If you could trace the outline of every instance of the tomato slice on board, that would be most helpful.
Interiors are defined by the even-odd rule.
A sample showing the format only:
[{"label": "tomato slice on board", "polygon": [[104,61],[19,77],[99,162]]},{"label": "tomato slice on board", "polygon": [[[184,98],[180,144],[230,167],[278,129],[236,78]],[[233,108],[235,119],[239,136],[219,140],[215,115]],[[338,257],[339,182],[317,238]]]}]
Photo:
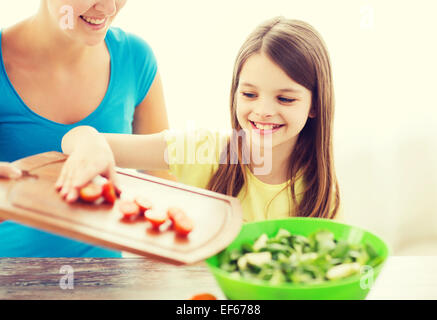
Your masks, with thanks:
[{"label": "tomato slice on board", "polygon": [[186,216],[184,211],[181,209],[176,207],[172,207],[168,209],[167,212],[169,219],[174,223],[178,218],[182,218],[182,217]]},{"label": "tomato slice on board", "polygon": [[141,196],[137,196],[135,199],[135,202],[139,207],[141,211],[141,213],[143,213],[152,208],[152,203],[145,197]]},{"label": "tomato slice on board", "polygon": [[119,209],[123,215],[123,219],[130,221],[133,221],[137,219],[140,215],[140,209],[138,205],[133,201],[130,201],[124,200],[119,202]]},{"label": "tomato slice on board", "polygon": [[178,217],[173,223],[173,224],[174,229],[178,235],[183,236],[187,236],[193,229],[193,223],[191,219],[190,219],[186,216],[182,217]]},{"label": "tomato slice on board", "polygon": [[217,300],[217,299],[214,295],[207,293],[203,293],[201,294],[197,294],[190,298],[190,300]]},{"label": "tomato slice on board", "polygon": [[113,183],[108,181],[103,185],[103,189],[102,194],[105,200],[106,201],[111,204],[114,204],[116,200],[117,197],[114,185],[113,184]]},{"label": "tomato slice on board", "polygon": [[102,196],[103,188],[101,185],[99,185],[92,183],[90,183],[84,187],[80,188],[79,195],[82,200],[86,202],[93,202],[100,198]]},{"label": "tomato slice on board", "polygon": [[182,236],[186,236],[192,231],[194,226],[192,221],[186,214],[182,209],[175,207],[170,207],[167,212],[168,216],[173,223],[173,227],[176,232],[180,235]]},{"label": "tomato slice on board", "polygon": [[159,228],[159,226],[166,222],[168,218],[167,214],[166,213],[162,211],[153,210],[149,210],[145,212],[145,216],[147,220],[151,223],[154,228]]}]

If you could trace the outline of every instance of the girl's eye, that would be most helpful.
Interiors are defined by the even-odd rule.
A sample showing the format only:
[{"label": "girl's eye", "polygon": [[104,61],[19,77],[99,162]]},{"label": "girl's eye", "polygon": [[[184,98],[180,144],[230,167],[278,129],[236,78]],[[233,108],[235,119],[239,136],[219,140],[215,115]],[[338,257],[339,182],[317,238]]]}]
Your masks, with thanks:
[{"label": "girl's eye", "polygon": [[280,102],[287,103],[291,103],[295,101],[297,99],[293,99],[282,97],[278,97],[278,99]]},{"label": "girl's eye", "polygon": [[248,98],[255,98],[256,96],[256,94],[252,93],[242,92],[242,95]]}]

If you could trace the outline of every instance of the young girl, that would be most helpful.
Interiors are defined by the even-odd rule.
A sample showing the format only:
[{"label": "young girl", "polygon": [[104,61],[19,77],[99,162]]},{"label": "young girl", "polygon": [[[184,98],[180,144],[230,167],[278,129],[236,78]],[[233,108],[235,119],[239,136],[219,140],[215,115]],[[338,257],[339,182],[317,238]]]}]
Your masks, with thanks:
[{"label": "young girl", "polygon": [[[190,132],[183,136],[167,131],[150,135],[134,135],[100,134],[92,127],[78,127],[67,133],[62,142],[63,151],[70,156],[64,166],[56,185],[67,201],[75,201],[78,196],[78,190],[99,173],[115,181],[114,166],[153,170],[169,169],[182,182],[240,198],[243,209],[245,222],[250,221],[297,216],[309,217],[338,218],[339,192],[333,163],[332,134],[334,99],[330,61],[325,45],[319,34],[307,23],[278,17],[264,23],[251,34],[241,48],[235,64],[231,90],[231,101],[230,106],[233,132],[225,146],[217,147],[220,138],[205,131],[198,131],[191,134],[196,143],[189,141]],[[262,163],[255,158],[254,150],[261,150]],[[213,161],[200,161],[202,157],[215,160]],[[195,158],[190,150],[194,150]]]}]

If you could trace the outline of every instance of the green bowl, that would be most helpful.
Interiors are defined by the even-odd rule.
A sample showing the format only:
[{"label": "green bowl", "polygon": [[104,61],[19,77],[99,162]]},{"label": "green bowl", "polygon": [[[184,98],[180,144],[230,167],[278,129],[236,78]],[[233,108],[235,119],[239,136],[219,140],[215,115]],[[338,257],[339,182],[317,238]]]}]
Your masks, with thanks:
[{"label": "green bowl", "polygon": [[226,297],[235,300],[356,300],[365,299],[389,255],[389,249],[386,243],[375,235],[361,228],[326,219],[316,218],[289,218],[278,220],[270,220],[245,224],[236,239],[230,244],[226,250],[238,248],[244,243],[248,242],[253,243],[261,234],[265,233],[270,237],[275,236],[280,228],[286,229],[293,234],[306,236],[320,229],[327,229],[334,233],[335,239],[340,240],[347,240],[352,243],[369,243],[383,259],[382,263],[373,268],[362,269],[360,274],[337,280],[333,280],[318,284],[297,284],[289,283],[278,285],[272,285],[265,281],[231,277],[229,273],[219,268],[219,257],[223,252],[209,258],[206,263]]}]

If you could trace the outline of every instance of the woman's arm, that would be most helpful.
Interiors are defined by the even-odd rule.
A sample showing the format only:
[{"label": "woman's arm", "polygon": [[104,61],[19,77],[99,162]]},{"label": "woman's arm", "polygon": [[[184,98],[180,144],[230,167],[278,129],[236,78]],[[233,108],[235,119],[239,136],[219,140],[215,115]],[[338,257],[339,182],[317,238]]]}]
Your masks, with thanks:
[{"label": "woman's arm", "polygon": [[[166,110],[162,84],[159,72],[157,72],[154,80],[145,99],[136,108],[133,124],[133,130],[134,134],[152,134],[157,133],[169,128],[168,119]],[[175,181],[178,180],[167,171],[149,171],[148,174]]]},{"label": "woman's arm", "polygon": [[149,135],[109,134],[100,134],[94,128],[86,126],[81,126],[71,130],[63,137],[62,144],[62,151],[70,156],[65,163],[57,182],[56,187],[61,190],[61,195],[69,201],[75,201],[78,196],[78,190],[99,175],[106,177],[117,185],[115,170],[115,165],[122,167],[129,168],[149,170],[168,170],[168,165],[165,159],[165,152],[167,147],[163,132]]}]

